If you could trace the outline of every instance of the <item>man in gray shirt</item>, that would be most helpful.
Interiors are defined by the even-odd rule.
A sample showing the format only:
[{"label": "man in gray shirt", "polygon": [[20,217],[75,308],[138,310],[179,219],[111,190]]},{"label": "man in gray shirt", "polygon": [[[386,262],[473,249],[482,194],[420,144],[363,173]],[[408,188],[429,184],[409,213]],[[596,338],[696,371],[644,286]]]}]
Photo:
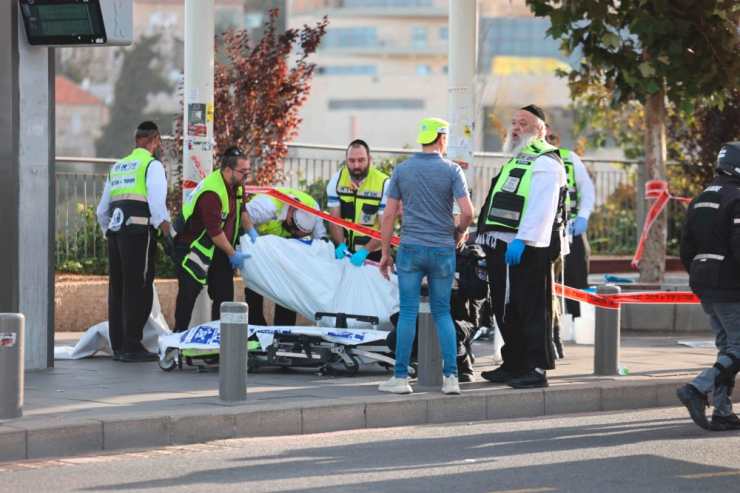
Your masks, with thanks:
[{"label": "man in gray shirt", "polygon": [[[414,338],[422,280],[427,277],[431,312],[437,329],[443,361],[444,381],[442,391],[447,394],[460,394],[457,373],[457,350],[455,330],[450,311],[450,298],[456,264],[455,247],[462,243],[473,216],[473,209],[464,175],[459,166],[441,157],[446,151],[449,125],[446,121],[429,117],[420,123],[417,142],[422,144],[422,152],[418,152],[395,168],[388,184],[386,212],[381,226],[382,240],[382,256],[379,269],[382,275],[389,280],[388,268],[395,273],[397,268],[400,303],[400,312],[397,330],[396,359],[393,378],[379,385],[379,391],[403,394],[412,392],[408,379],[408,366]],[[395,267],[390,252],[391,239],[400,202],[403,206],[402,233]],[[453,208],[456,199],[461,212],[459,223],[455,224]]]}]

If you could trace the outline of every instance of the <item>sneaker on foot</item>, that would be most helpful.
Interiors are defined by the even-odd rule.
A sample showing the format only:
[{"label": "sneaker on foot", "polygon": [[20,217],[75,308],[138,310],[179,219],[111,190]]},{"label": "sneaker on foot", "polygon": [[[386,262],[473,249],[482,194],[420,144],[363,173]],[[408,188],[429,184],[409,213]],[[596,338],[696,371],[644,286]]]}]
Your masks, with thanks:
[{"label": "sneaker on foot", "polygon": [[387,381],[380,384],[378,389],[382,392],[388,392],[398,394],[409,394],[414,392],[408,382],[408,378],[398,378],[394,376]]},{"label": "sneaker on foot", "polygon": [[734,413],[726,417],[714,415],[712,417],[710,426],[712,431],[716,431],[735,430],[740,429],[740,419]]},{"label": "sneaker on foot", "polygon": [[460,394],[460,390],[458,382],[458,378],[454,375],[450,375],[449,377],[444,377],[443,385],[441,391],[445,394]]},{"label": "sneaker on foot", "polygon": [[477,379],[474,373],[460,373],[459,375],[458,382],[462,383],[469,382],[473,382]]},{"label": "sneaker on foot", "polygon": [[541,388],[548,387],[548,382],[546,377],[546,373],[541,373],[532,368],[527,368],[518,376],[509,379],[506,383],[508,386],[519,389]]},{"label": "sneaker on foot", "polygon": [[696,388],[689,384],[682,387],[678,388],[676,392],[679,399],[687,408],[693,421],[702,428],[708,430],[712,428],[705,414],[705,409],[708,405],[707,396],[703,394]]},{"label": "sneaker on foot", "polygon": [[517,375],[500,367],[494,370],[483,372],[481,373],[481,377],[490,382],[495,383],[500,383],[504,384]]}]

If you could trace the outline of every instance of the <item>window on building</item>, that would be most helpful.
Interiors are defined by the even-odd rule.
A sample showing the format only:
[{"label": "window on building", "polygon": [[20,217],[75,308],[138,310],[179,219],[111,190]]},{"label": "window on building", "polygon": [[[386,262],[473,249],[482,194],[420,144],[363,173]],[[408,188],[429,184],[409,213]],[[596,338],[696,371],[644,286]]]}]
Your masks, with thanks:
[{"label": "window on building", "polygon": [[423,47],[427,45],[427,29],[423,27],[413,27],[412,30],[412,36],[411,38],[412,46],[419,47]]},{"label": "window on building", "polygon": [[321,48],[367,47],[371,47],[378,46],[377,29],[369,27],[358,27],[356,28],[342,28],[328,29],[325,36],[320,45]]},{"label": "window on building", "polygon": [[425,102],[423,99],[354,99],[350,100],[329,100],[329,110],[420,110],[425,108]]},{"label": "window on building", "polygon": [[370,65],[363,65],[359,66],[333,66],[317,67],[317,74],[322,75],[377,75],[377,67]]},{"label": "window on building", "polygon": [[431,67],[428,65],[418,65],[416,68],[416,74],[419,75],[430,75],[431,73]]},{"label": "window on building", "polygon": [[440,39],[443,40],[448,40],[449,38],[449,28],[447,27],[444,27],[440,28]]}]

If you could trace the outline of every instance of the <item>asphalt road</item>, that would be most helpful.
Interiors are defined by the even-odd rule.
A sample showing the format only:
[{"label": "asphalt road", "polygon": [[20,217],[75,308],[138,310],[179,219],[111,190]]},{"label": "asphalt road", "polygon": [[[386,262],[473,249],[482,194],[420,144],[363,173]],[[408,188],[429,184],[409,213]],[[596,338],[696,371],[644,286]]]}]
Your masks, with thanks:
[{"label": "asphalt road", "polygon": [[201,492],[323,491],[400,492],[573,492],[626,493],[649,492],[740,492],[740,432],[705,432],[692,423],[682,408],[667,409],[492,422],[339,432],[330,434],[220,441],[201,445],[177,446],[149,451],[0,465],[0,492],[118,492],[125,491],[148,492],[192,491]]}]

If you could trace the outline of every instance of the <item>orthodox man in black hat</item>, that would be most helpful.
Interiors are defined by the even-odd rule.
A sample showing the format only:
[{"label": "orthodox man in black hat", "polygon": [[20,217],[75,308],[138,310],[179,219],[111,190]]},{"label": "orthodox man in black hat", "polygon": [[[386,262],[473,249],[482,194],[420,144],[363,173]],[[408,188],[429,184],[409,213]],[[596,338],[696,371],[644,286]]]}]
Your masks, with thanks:
[{"label": "orthodox man in black hat", "polygon": [[554,368],[554,350],[552,342],[552,262],[561,253],[561,245],[568,249],[564,234],[567,184],[564,166],[556,148],[544,140],[546,132],[544,112],[534,104],[516,111],[502,151],[512,157],[492,183],[478,221],[478,236],[476,242],[483,246],[486,255],[493,311],[504,341],[502,352],[503,364],[495,370],[481,373],[483,378],[493,383],[506,384],[515,388],[535,388],[547,386],[546,370]]}]

